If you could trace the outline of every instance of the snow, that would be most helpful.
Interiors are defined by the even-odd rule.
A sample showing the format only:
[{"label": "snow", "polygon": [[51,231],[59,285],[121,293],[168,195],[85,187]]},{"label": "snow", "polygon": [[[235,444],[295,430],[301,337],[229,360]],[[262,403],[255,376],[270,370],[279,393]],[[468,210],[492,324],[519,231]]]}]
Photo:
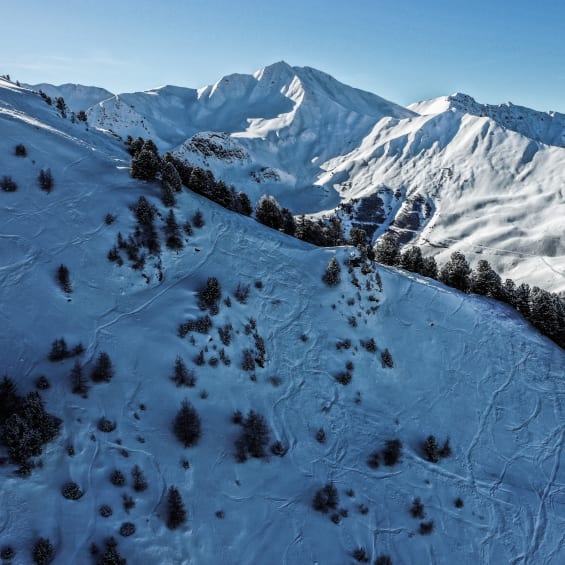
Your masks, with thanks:
[{"label": "snow", "polygon": [[[352,248],[319,249],[265,228],[250,219],[229,212],[190,192],[180,194],[175,212],[180,224],[200,208],[206,221],[178,254],[162,250],[164,281],[158,282],[151,260],[147,264],[148,285],[136,271],[107,262],[106,254],[119,232],[130,233],[135,226],[129,206],[143,193],[164,215],[157,186],[129,178],[129,158],[116,138],[63,119],[37,95],[1,82],[0,86],[1,168],[19,184],[17,193],[0,193],[0,276],[3,370],[15,379],[21,393],[31,390],[38,375],[47,375],[52,387],[43,393],[48,410],[65,420],[61,433],[42,455],[43,466],[26,479],[15,478],[9,465],[0,466],[0,540],[16,549],[15,564],[29,563],[31,545],[39,535],[50,537],[57,549],[56,564],[89,562],[88,547],[114,534],[128,563],[342,563],[352,561],[351,552],[362,545],[373,558],[387,552],[395,563],[562,563],[565,556],[564,380],[565,353],[532,329],[516,312],[497,302],[463,294],[426,279],[378,266],[383,288],[379,292],[374,276],[355,271],[363,291],[355,288],[343,264]],[[499,168],[528,142],[483,118],[441,116],[381,119],[355,156],[385,170],[384,157],[370,157],[372,135],[389,151],[404,152],[415,142],[409,131],[441,131],[443,140],[426,148],[437,168],[443,163],[442,151],[459,160],[453,176],[469,174],[463,151],[477,139],[477,151]],[[272,440],[279,439],[289,448],[285,457],[236,463],[233,450],[238,428],[229,421],[234,410],[257,410],[268,419]],[[80,359],[88,375],[100,350],[109,352],[117,373],[111,383],[91,386],[88,400],[70,393],[69,375],[74,359],[54,364],[46,360],[52,340],[64,336],[71,346],[81,341],[87,350]],[[194,334],[195,346],[177,336],[177,324],[201,315],[195,295],[209,276],[217,276],[232,308],[222,303],[209,335]],[[232,366],[195,366],[197,387],[178,390],[170,380],[177,354],[192,368],[192,358],[206,346],[208,360],[221,347],[216,328],[231,322],[235,339],[226,349]],[[171,421],[184,397],[193,403],[202,418],[203,434],[198,446],[184,450],[171,433]],[[240,367],[242,350],[253,344],[242,328],[253,317],[266,344],[266,368],[257,370],[257,383]],[[336,525],[310,507],[315,491],[332,480],[349,515]],[[188,524],[174,532],[167,530],[165,496],[168,486],[177,485],[188,509]],[[402,462],[395,467],[368,468],[367,457],[392,437],[404,443]],[[136,463],[143,469],[150,487],[143,493],[111,485],[107,477],[115,467],[128,474]],[[451,441],[453,456],[435,465],[424,460],[421,445],[429,433]],[[417,495],[436,527],[430,536],[421,536],[408,508]],[[163,89],[136,96],[136,104],[152,95],[159,112],[197,94],[182,91],[164,96]],[[342,264],[342,283],[333,290],[323,285],[321,275],[334,254]],[[462,194],[445,179],[437,211],[453,210]],[[54,274],[61,262],[69,267],[73,292],[68,299],[57,286]],[[533,160],[543,159],[547,176],[557,173],[555,148],[541,147]],[[35,182],[41,167],[50,167],[56,182],[52,193],[44,194]],[[525,194],[510,186],[496,201],[496,210],[514,206]],[[60,487],[72,479],[86,492],[78,502],[62,499]],[[344,387],[334,379],[349,360],[354,363],[352,383]],[[232,297],[239,282],[251,285],[248,305],[240,304]],[[485,147],[490,134],[480,135],[486,126],[499,143],[498,164]],[[102,415],[117,422],[116,432],[104,435],[95,426]],[[137,532],[124,539],[117,533],[124,520],[135,523]],[[491,232],[478,211],[472,227],[485,237]],[[382,368],[380,354],[387,347],[393,355],[394,369]],[[122,508],[122,493],[132,494],[137,504],[127,515]],[[406,128],[406,139],[393,151],[394,129]],[[369,354],[358,342],[374,337],[379,351]],[[115,510],[111,518],[100,518],[97,508],[105,502]],[[12,155],[19,141],[29,149],[26,159]],[[335,343],[350,338],[352,349],[337,351]],[[328,440],[320,445],[313,436],[323,426]],[[118,217],[110,227],[103,220],[109,211]],[[534,197],[527,198],[528,212],[535,214]],[[457,496],[465,500],[462,510],[452,504]],[[191,463],[187,471],[179,463],[185,456]],[[366,516],[358,512],[359,503],[369,507]],[[70,444],[76,450],[73,458],[65,452]],[[357,328],[347,321],[355,314]]]}]

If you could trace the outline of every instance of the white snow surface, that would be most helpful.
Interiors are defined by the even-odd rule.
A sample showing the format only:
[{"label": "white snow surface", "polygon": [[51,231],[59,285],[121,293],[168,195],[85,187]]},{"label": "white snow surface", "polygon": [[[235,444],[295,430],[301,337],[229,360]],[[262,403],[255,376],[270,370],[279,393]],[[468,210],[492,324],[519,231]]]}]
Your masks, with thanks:
[{"label": "white snow surface", "polygon": [[46,83],[25,86],[37,91],[41,90],[54,100],[59,97],[63,97],[67,105],[72,111],[77,112],[81,110],[86,110],[91,106],[114,96],[114,94],[103,88],[72,83],[68,83],[59,85],[53,85]]},{"label": "white snow surface", "polygon": [[[229,212],[190,192],[180,194],[175,212],[180,224],[200,208],[207,224],[186,239],[183,252],[162,251],[164,279],[158,282],[150,259],[147,264],[148,285],[136,271],[107,262],[106,254],[119,232],[130,233],[135,224],[129,207],[143,194],[165,215],[157,185],[130,179],[124,146],[111,136],[63,119],[31,91],[2,82],[0,86],[1,169],[19,184],[17,193],[0,193],[0,282],[2,371],[14,378],[21,394],[31,390],[38,375],[46,375],[52,386],[42,394],[48,410],[64,420],[60,435],[44,450],[43,466],[26,479],[14,477],[12,465],[0,466],[0,545],[11,544],[17,552],[13,564],[30,564],[31,546],[38,536],[50,537],[57,549],[55,564],[90,563],[89,545],[115,535],[120,553],[132,564],[340,564],[353,562],[352,551],[363,546],[373,561],[380,554],[390,554],[393,563],[563,564],[565,557],[565,411],[564,352],[532,329],[516,312],[497,302],[463,294],[426,279],[378,266],[383,289],[365,290],[367,281],[375,287],[375,275],[358,275],[362,290],[357,290],[343,266],[341,284],[332,290],[320,281],[330,257],[346,260],[352,248],[319,249],[265,228],[252,220]],[[401,126],[408,132],[438,128],[440,142],[420,141],[440,171],[442,136],[462,137],[454,175],[469,175],[461,147],[475,143],[487,162],[486,143],[497,144],[499,160],[530,142],[484,118],[446,113],[433,116],[384,119],[349,159],[353,164],[378,143],[391,149]],[[235,463],[234,442],[240,429],[229,421],[235,409],[260,411],[269,422],[272,440],[279,439],[289,448],[285,457]],[[87,400],[71,394],[69,375],[74,359],[53,364],[46,360],[52,340],[64,336],[71,347],[80,340],[87,350],[80,359],[88,375],[100,350],[110,353],[116,373],[111,383],[91,386]],[[209,335],[194,334],[195,345],[177,336],[177,324],[201,315],[195,295],[209,276],[217,276],[233,306],[222,304]],[[192,402],[202,418],[203,435],[198,445],[184,450],[171,432],[171,421],[184,397]],[[266,344],[266,367],[256,371],[256,383],[240,367],[243,350],[253,344],[242,328],[253,317]],[[311,508],[315,491],[331,480],[339,490],[340,506],[350,512],[338,526]],[[217,328],[231,322],[235,339],[225,349],[233,364],[195,367],[191,359],[206,346],[208,360],[221,348]],[[166,528],[166,489],[177,485],[188,509],[188,524],[173,532]],[[366,461],[371,453],[395,437],[405,444],[401,464],[371,470]],[[454,455],[435,465],[424,460],[421,444],[429,433],[451,441]],[[176,388],[170,379],[177,354],[198,374],[196,388]],[[409,511],[413,498],[420,497],[435,531],[423,537]],[[552,154],[562,149],[535,144],[548,176],[560,174]],[[55,271],[62,262],[70,269],[73,293],[67,298],[55,283]],[[144,493],[134,493],[129,472],[136,463],[144,470],[150,486]],[[35,183],[40,168],[50,166],[56,182],[52,194],[43,193]],[[86,492],[78,502],[63,499],[60,487],[72,479]],[[344,387],[334,379],[349,360],[354,363],[352,383]],[[415,135],[409,132],[396,157],[409,163]],[[443,179],[440,205],[464,193]],[[246,306],[232,298],[238,282],[252,285]],[[107,477],[117,467],[127,475],[126,487],[112,487]],[[116,431],[104,435],[95,426],[102,415],[117,422]],[[122,539],[117,531],[125,520],[138,528],[132,537]],[[124,492],[133,496],[137,505],[126,515],[121,498]],[[395,367],[383,369],[379,354],[388,347]],[[379,351],[369,354],[359,342],[374,337]],[[173,106],[172,98],[158,93],[138,95],[138,100],[152,96]],[[113,506],[111,518],[99,517],[98,508],[103,503]],[[19,141],[27,146],[27,158],[12,155]],[[319,444],[314,437],[320,426],[327,431],[327,443]],[[352,348],[338,351],[335,343],[350,338]],[[118,216],[114,225],[103,222],[108,211]],[[374,156],[373,168],[384,167],[383,157]],[[454,498],[461,497],[465,507],[456,509]],[[504,197],[489,194],[502,208]],[[182,458],[190,460],[189,470],[179,465]],[[355,314],[357,328],[347,321]]]}]

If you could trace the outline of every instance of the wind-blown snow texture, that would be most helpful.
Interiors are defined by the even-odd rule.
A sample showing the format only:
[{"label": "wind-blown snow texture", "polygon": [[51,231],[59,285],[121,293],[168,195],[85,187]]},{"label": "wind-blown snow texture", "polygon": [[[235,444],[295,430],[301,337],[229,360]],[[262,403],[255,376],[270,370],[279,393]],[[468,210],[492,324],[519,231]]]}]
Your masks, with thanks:
[{"label": "wind-blown snow texture", "polygon": [[[48,410],[64,419],[61,435],[45,449],[43,466],[26,479],[14,478],[11,465],[0,467],[0,541],[17,549],[15,563],[29,563],[33,541],[47,535],[57,548],[56,564],[89,563],[88,546],[114,534],[128,563],[352,563],[351,551],[363,546],[369,555],[389,554],[394,563],[562,563],[565,554],[564,353],[503,304],[450,290],[436,282],[377,266],[383,284],[380,292],[374,274],[357,274],[362,291],[353,285],[344,266],[341,284],[331,290],[320,281],[326,265],[334,254],[343,263],[352,249],[319,249],[273,231],[190,193],[179,195],[176,213],[180,223],[201,209],[207,224],[188,238],[182,253],[162,252],[164,278],[160,283],[148,261],[149,285],[136,271],[109,263],[105,257],[119,230],[125,235],[135,228],[130,206],[143,194],[162,211],[158,186],[130,179],[124,144],[83,124],[71,124],[33,93],[2,82],[0,98],[1,168],[19,184],[17,193],[0,193],[0,266],[2,370],[15,379],[21,393],[31,390],[38,375],[47,375],[52,387],[43,393]],[[342,121],[368,140],[390,130],[437,120],[484,123],[514,149],[525,138],[482,119],[455,113],[421,116],[359,92],[358,103],[398,114],[372,129],[367,107],[360,113],[336,98]],[[87,349],[81,360],[88,375],[100,350],[109,352],[117,372],[111,383],[91,386],[88,400],[72,394],[69,375],[74,360],[54,364],[46,361],[51,342],[63,335],[71,346],[80,340]],[[235,409],[257,411],[267,418],[272,436],[289,448],[285,457],[235,463],[234,443],[240,429],[229,421]],[[273,129],[270,116],[240,132],[236,140],[247,151],[273,152],[275,163],[283,164],[307,130]],[[177,336],[177,324],[200,315],[196,294],[210,276],[217,276],[233,306],[222,304],[208,335],[194,334],[195,345]],[[184,397],[192,402],[202,418],[202,440],[187,450],[174,438],[170,424]],[[266,344],[266,368],[256,370],[256,383],[240,367],[243,350],[254,345],[243,326],[253,317]],[[312,508],[313,493],[330,480],[339,488],[340,506],[350,512],[338,526]],[[166,490],[177,485],[188,509],[188,524],[173,532],[166,528]],[[163,96],[158,92],[130,96],[135,107],[154,96],[156,114],[193,98],[213,100],[212,90]],[[225,348],[232,365],[194,366],[191,359],[207,346],[207,361],[221,349],[217,328],[231,322],[234,341]],[[405,444],[401,463],[372,470],[365,461],[393,437]],[[424,460],[421,444],[428,434],[450,438],[454,455],[435,465]],[[197,387],[179,389],[169,380],[178,354],[197,372]],[[420,497],[435,531],[423,537],[409,511],[413,498]],[[312,138],[307,146],[327,159],[337,150],[338,136],[328,129],[327,138]],[[62,262],[69,267],[73,291],[69,301],[56,284],[55,271]],[[142,494],[133,493],[129,471],[137,463],[143,469],[150,487]],[[37,188],[36,177],[42,167],[50,167],[56,183],[50,195]],[[65,500],[60,487],[72,479],[86,492],[79,501]],[[248,98],[269,69],[252,78],[232,78]],[[114,467],[125,471],[129,486],[118,488],[107,479]],[[251,286],[246,306],[232,299],[239,281]],[[115,432],[103,434],[95,426],[102,415],[118,423]],[[334,379],[352,361],[352,382],[344,387]],[[105,103],[90,110],[90,120],[110,120]],[[138,530],[131,538],[119,537],[120,523],[132,521]],[[122,508],[122,493],[132,494],[137,504],[127,515]],[[335,84],[313,70],[291,70],[297,75]],[[382,368],[380,353],[389,348],[395,367]],[[366,352],[359,340],[376,340],[378,352]],[[98,515],[101,503],[114,507],[110,519]],[[320,426],[326,430],[327,442],[320,445],[314,437]],[[16,143],[26,144],[27,158],[14,156]],[[299,182],[293,187],[280,170],[293,199],[299,192]],[[351,339],[351,349],[336,350],[336,341]],[[256,157],[239,166],[242,180]],[[123,96],[111,103],[130,113]],[[118,216],[111,226],[103,221],[108,211]],[[561,149],[538,145],[546,156]],[[217,164],[226,173],[238,164]],[[281,109],[299,114],[281,99]],[[453,505],[458,496],[465,502],[460,510]],[[255,94],[257,109],[265,101]]]}]

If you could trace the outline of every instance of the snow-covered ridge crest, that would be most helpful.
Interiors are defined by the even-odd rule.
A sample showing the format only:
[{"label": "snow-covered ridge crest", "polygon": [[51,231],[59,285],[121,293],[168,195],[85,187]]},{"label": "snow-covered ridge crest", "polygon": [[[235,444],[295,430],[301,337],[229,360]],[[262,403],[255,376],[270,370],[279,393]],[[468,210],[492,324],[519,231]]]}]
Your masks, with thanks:
[{"label": "snow-covered ridge crest", "polygon": [[408,107],[414,111],[424,115],[435,114],[450,111],[456,111],[481,117],[489,117],[503,127],[521,134],[533,140],[549,145],[554,145],[560,147],[565,147],[565,115],[557,112],[542,112],[508,102],[503,104],[494,105],[479,103],[471,95],[460,93],[456,93],[452,95],[415,103]]}]

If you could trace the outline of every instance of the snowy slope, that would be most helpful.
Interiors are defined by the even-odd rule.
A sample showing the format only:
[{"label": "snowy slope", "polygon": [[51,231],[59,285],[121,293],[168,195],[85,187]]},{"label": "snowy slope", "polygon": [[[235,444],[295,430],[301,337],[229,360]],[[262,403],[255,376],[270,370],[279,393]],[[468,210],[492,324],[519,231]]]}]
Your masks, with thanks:
[{"label": "snowy slope", "polygon": [[[19,182],[17,193],[0,193],[0,282],[2,370],[16,380],[21,393],[31,390],[38,375],[46,375],[52,386],[43,394],[48,410],[65,420],[61,433],[42,456],[43,466],[26,479],[15,478],[9,465],[0,466],[0,545],[11,544],[17,553],[13,563],[30,564],[30,547],[39,536],[48,536],[57,548],[55,564],[90,563],[89,545],[114,534],[121,554],[134,564],[279,563],[350,564],[353,550],[363,546],[371,558],[388,553],[394,563],[563,563],[564,556],[565,497],[564,352],[538,334],[513,311],[496,302],[461,294],[432,281],[377,266],[383,289],[374,272],[349,274],[343,266],[341,285],[331,290],[320,281],[325,267],[334,254],[343,264],[352,249],[319,249],[273,231],[185,191],[174,209],[180,224],[200,208],[207,224],[189,237],[180,253],[162,252],[163,281],[158,281],[152,259],[145,270],[149,283],[126,265],[120,268],[105,259],[120,230],[125,235],[135,228],[130,206],[143,194],[164,214],[157,186],[130,179],[124,147],[114,138],[65,121],[34,93],[1,83],[0,168]],[[289,448],[285,457],[235,463],[234,442],[240,429],[229,421],[235,409],[257,411],[267,418],[272,436]],[[116,373],[111,383],[92,385],[87,400],[70,393],[69,373],[74,359],[54,364],[46,360],[52,340],[64,336],[70,346],[82,341],[87,351],[80,359],[88,375],[100,350],[110,353]],[[232,307],[222,302],[209,333],[179,338],[177,324],[201,315],[195,294],[210,276],[217,276]],[[172,419],[184,397],[190,399],[201,415],[203,431],[199,445],[184,450],[171,431]],[[242,351],[254,344],[243,328],[253,317],[266,346],[266,368],[256,370],[256,382],[241,367]],[[329,480],[339,489],[340,506],[350,513],[337,524],[312,509],[313,494]],[[176,532],[166,529],[166,489],[176,484],[187,506],[188,523]],[[371,470],[366,459],[394,437],[405,444],[400,464]],[[191,360],[204,348],[207,362],[220,351],[218,328],[231,322],[234,340],[224,348],[232,364],[195,366]],[[422,443],[428,434],[450,439],[454,454],[435,465],[423,459]],[[176,388],[169,378],[178,354],[197,372],[196,388]],[[431,535],[421,535],[408,509],[418,496],[435,528]],[[68,298],[57,286],[54,274],[61,262],[69,267],[73,292]],[[39,167],[50,166],[56,182],[48,195],[37,188],[35,178]],[[147,492],[134,493],[129,471],[138,463],[150,483]],[[72,479],[86,492],[78,502],[63,499],[60,487]],[[252,287],[246,306],[233,299],[239,281]],[[128,485],[115,488],[107,478],[116,467],[126,474]],[[117,429],[108,435],[96,429],[100,416],[116,421]],[[334,379],[352,361],[352,383],[343,386]],[[123,521],[135,523],[137,533],[125,539],[117,533]],[[132,495],[137,505],[127,513],[122,509],[122,493]],[[395,367],[383,369],[380,355],[388,347]],[[98,515],[100,504],[111,504],[114,514],[106,519]],[[29,149],[26,159],[12,155],[18,141]],[[373,337],[378,351],[367,352],[359,342]],[[321,426],[327,431],[324,445],[314,439]],[[351,339],[351,348],[337,350],[336,341]],[[103,221],[108,212],[118,217],[111,226]],[[453,505],[457,496],[465,502],[461,509]]]},{"label": "snowy slope", "polygon": [[63,97],[67,105],[72,111],[77,112],[81,110],[86,111],[89,107],[94,105],[113,96],[111,92],[103,88],[70,83],[59,85],[53,85],[46,83],[41,83],[34,85],[26,85],[30,88],[37,91],[41,90],[53,99]]},{"label": "snowy slope", "polygon": [[[463,93],[403,107],[342,84],[324,73],[279,62],[249,75],[228,75],[213,85],[196,90],[168,86],[143,93],[118,95],[91,108],[89,118],[94,125],[121,135],[152,137],[163,151],[172,149],[192,163],[212,169],[217,176],[245,191],[255,200],[267,191],[295,213],[329,214],[341,204],[373,197],[364,208],[377,206],[366,228],[376,238],[391,226],[401,235],[403,243],[417,243],[444,263],[454,249],[462,250],[473,263],[486,257],[502,275],[557,291],[565,291],[565,252],[562,223],[563,209],[565,117],[557,113],[545,113],[509,104],[494,106],[481,104]],[[203,144],[213,148],[202,153]]]}]

